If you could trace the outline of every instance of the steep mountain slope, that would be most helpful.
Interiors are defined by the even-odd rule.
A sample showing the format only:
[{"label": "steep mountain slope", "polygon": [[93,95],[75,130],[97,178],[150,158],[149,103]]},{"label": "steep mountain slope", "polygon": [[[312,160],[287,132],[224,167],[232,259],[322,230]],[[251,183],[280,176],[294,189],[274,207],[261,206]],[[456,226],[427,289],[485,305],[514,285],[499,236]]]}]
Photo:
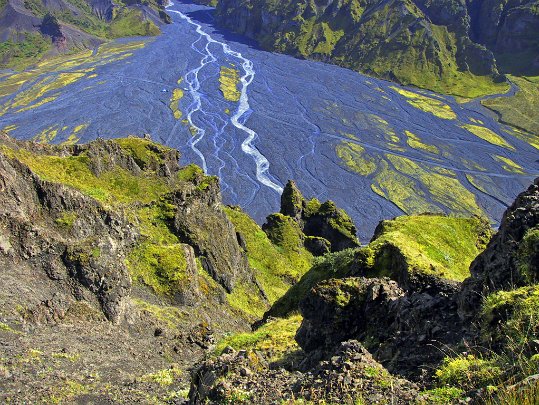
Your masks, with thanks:
[{"label": "steep mountain slope", "polygon": [[[493,53],[500,56],[504,71],[511,71],[525,66],[530,70],[539,70],[537,58],[539,51],[538,35],[539,25],[536,1],[522,2],[477,1],[470,2],[447,0],[432,2],[417,0],[394,0],[381,2],[374,0],[351,0],[326,2],[278,0],[223,0],[218,3],[217,12],[219,22],[226,27],[258,40],[264,48],[334,63],[381,77],[441,92],[469,97],[504,91],[507,87],[503,85]],[[520,60],[524,54],[533,58],[510,66],[506,59],[514,62],[517,52]]]},{"label": "steep mountain slope", "polygon": [[[443,234],[455,236],[453,242],[473,244],[474,236],[463,240],[464,233],[440,232],[437,226],[451,219],[420,217],[405,217],[383,223],[368,248],[376,249],[378,239],[389,241],[400,231],[403,244],[394,246],[378,264],[379,268],[365,268],[363,250],[342,252],[325,258],[326,266],[316,266],[308,273],[319,272],[318,281],[303,290],[298,313],[277,319],[273,318],[252,333],[229,336],[219,343],[214,357],[206,360],[194,369],[190,398],[193,403],[220,403],[240,398],[239,402],[272,403],[302,400],[317,403],[377,403],[436,404],[441,403],[534,404],[538,401],[537,364],[537,290],[539,183],[537,178],[534,184],[521,194],[505,214],[499,231],[471,265],[471,276],[463,283],[451,281],[452,275],[431,275],[428,261],[412,265],[409,260],[418,254],[405,251],[414,245],[413,240],[423,239],[422,248],[427,252],[427,247]],[[454,248],[451,243],[434,243],[439,250],[449,254]],[[428,275],[408,284],[402,273]],[[479,231],[480,249],[484,248],[485,234]],[[411,228],[402,224],[419,225],[407,235]],[[453,229],[465,229],[462,222]]]},{"label": "steep mountain slope", "polygon": [[[178,152],[143,139],[131,138],[96,142],[79,146],[51,146],[17,142],[0,133],[0,271],[2,279],[0,290],[0,338],[2,345],[0,401],[61,402],[86,394],[93,400],[150,401],[147,392],[160,399],[187,385],[189,376],[185,372],[213,341],[213,334],[246,330],[250,322],[260,318],[274,300],[308,269],[313,258],[306,252],[294,252],[296,259],[304,263],[303,268],[289,265],[290,253],[271,244],[256,223],[241,236],[221,205],[218,179],[205,176],[197,166],[178,166]],[[260,234],[258,241],[273,251],[274,261],[267,262],[263,274],[249,266],[248,261],[256,256],[249,232]]]},{"label": "steep mountain slope", "polygon": [[53,54],[94,47],[108,38],[112,38],[136,35],[155,35],[159,32],[159,25],[170,20],[164,11],[164,3],[158,1],[142,2],[132,1],[117,4],[109,0],[58,0],[54,1],[32,0],[8,0],[0,4],[0,67],[21,67],[37,59],[46,53]]}]

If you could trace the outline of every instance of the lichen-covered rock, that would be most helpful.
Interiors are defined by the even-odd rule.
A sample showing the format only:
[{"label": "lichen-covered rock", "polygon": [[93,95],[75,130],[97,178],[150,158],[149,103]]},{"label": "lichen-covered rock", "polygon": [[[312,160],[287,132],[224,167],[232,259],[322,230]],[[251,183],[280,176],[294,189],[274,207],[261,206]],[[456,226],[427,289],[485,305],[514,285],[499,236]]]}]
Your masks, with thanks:
[{"label": "lichen-covered rock", "polygon": [[302,244],[314,255],[322,255],[328,251],[334,252],[354,247],[358,247],[359,243],[356,234],[357,230],[351,219],[344,210],[338,209],[332,201],[321,203],[315,199],[306,201],[294,181],[290,180],[285,187],[281,199],[281,213],[268,216],[263,228],[273,242],[277,244],[282,243],[283,226],[286,222],[285,218],[291,218],[297,225],[287,225],[286,229],[298,228]]},{"label": "lichen-covered rock", "polygon": [[538,232],[539,226],[539,178],[534,183],[525,192],[521,193],[504,214],[498,233],[494,236],[485,251],[478,256],[472,264],[470,269],[472,276],[465,281],[459,300],[459,310],[462,317],[472,317],[476,315],[483,298],[493,291],[506,290],[535,283],[539,280],[539,262],[537,258],[539,254]]},{"label": "lichen-covered rock", "polygon": [[325,353],[347,339],[357,339],[363,342],[376,358],[392,372],[409,377],[419,378],[423,369],[437,364],[444,357],[440,347],[459,343],[467,330],[459,320],[456,310],[456,304],[453,298],[459,289],[442,285],[429,292],[406,292],[399,288],[397,283],[388,279],[371,279],[354,277],[324,281],[317,284],[300,304],[300,311],[304,319],[295,338],[305,351]]}]

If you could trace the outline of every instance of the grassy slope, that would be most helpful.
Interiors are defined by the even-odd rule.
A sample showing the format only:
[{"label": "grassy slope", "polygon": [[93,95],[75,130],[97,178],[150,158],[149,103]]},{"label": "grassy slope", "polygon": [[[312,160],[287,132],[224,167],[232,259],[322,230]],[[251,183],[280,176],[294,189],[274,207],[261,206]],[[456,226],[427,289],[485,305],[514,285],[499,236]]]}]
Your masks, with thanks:
[{"label": "grassy slope", "polygon": [[299,302],[317,282],[331,278],[342,278],[360,273],[370,277],[386,276],[396,278],[387,262],[388,258],[379,252],[388,245],[395,246],[403,254],[406,261],[405,265],[409,274],[413,275],[421,274],[432,275],[451,280],[462,281],[469,275],[469,267],[472,261],[484,248],[490,235],[489,224],[479,218],[462,218],[432,215],[421,215],[419,216],[404,216],[384,222],[381,234],[367,246],[359,249],[351,249],[328,255],[318,260],[308,272],[281,299],[276,302],[270,311],[271,316],[282,316],[296,310]]},{"label": "grassy slope", "polygon": [[[67,0],[79,11],[75,12],[67,10],[48,10],[41,0],[26,0],[24,6],[38,18],[42,18],[49,13],[57,18],[60,23],[72,25],[89,34],[106,40],[110,39],[133,36],[154,36],[160,33],[159,26],[144,17],[142,11],[120,4],[115,8],[111,23],[97,17],[92,11],[91,7],[84,0]],[[44,36],[37,32],[19,32],[18,37],[25,37],[22,41],[7,40],[0,45],[0,68],[12,68],[18,70],[22,69],[42,59],[53,46],[49,37]],[[153,2],[147,2],[149,6],[159,11],[159,6]],[[0,9],[4,7],[0,3]]]},{"label": "grassy slope", "polygon": [[519,88],[517,94],[512,97],[492,98],[482,101],[483,105],[496,112],[499,116],[501,121],[515,127],[539,136],[539,76],[533,77],[521,77],[511,76],[510,80],[516,84]]}]

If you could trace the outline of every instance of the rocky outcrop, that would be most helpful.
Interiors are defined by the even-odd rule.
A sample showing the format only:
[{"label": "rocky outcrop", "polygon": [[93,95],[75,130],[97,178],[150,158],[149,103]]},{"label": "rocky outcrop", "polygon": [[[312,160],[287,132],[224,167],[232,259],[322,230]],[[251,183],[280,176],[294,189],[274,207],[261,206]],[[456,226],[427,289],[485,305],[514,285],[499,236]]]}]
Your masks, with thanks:
[{"label": "rocky outcrop", "polygon": [[239,244],[235,229],[224,212],[221,202],[218,179],[213,177],[207,179],[194,190],[185,191],[180,189],[171,195],[171,202],[178,207],[174,219],[174,229],[183,240],[195,247],[197,255],[201,258],[202,264],[206,271],[229,292],[232,292],[236,281],[247,272],[248,266],[247,259]]},{"label": "rocky outcrop", "polygon": [[127,252],[131,249],[138,238],[138,232],[128,220],[120,214],[109,210],[80,192],[62,185],[42,180],[18,160],[0,152],[0,184],[2,185],[0,222],[5,243],[8,247],[1,258],[4,269],[12,268],[17,263],[25,262],[31,265],[35,272],[42,272],[62,285],[61,289],[72,292],[72,299],[83,299],[87,296],[86,289],[97,298],[105,315],[111,320],[118,321],[122,312],[123,300],[129,293],[131,286],[131,279],[124,263]]},{"label": "rocky outcrop", "polygon": [[500,290],[508,290],[527,285],[535,284],[539,279],[539,247],[536,234],[539,230],[539,178],[524,192],[520,194],[512,205],[504,214],[498,233],[494,236],[484,252],[479,255],[472,264],[470,269],[472,276],[465,281],[459,300],[459,310],[463,318],[469,318],[477,315],[477,309],[488,294]]},{"label": "rocky outcrop", "polygon": [[[342,209],[338,209],[332,201],[321,203],[316,199],[306,201],[294,181],[289,181],[284,188],[281,198],[281,209],[279,214],[269,215],[263,229],[274,243],[278,244],[282,243],[282,227],[286,226],[299,229],[294,232],[300,234],[300,238],[306,249],[315,255],[322,255],[326,253],[339,251],[349,248],[358,247],[359,243],[356,234],[356,228],[349,216]],[[288,223],[288,219],[296,223],[294,225]]]},{"label": "rocky outcrop", "polygon": [[304,318],[296,336],[297,341],[303,349],[321,357],[341,342],[350,339],[362,341],[375,357],[392,372],[418,380],[425,369],[436,365],[443,359],[443,352],[440,348],[458,343],[466,332],[456,313],[456,303],[453,298],[458,288],[449,288],[442,283],[428,293],[406,292],[399,288],[397,283],[388,279],[345,278],[325,281],[315,286],[300,304],[300,311]]},{"label": "rocky outcrop", "polygon": [[307,363],[314,363],[309,369],[290,371],[283,369],[271,369],[260,364],[260,360],[248,352],[231,350],[216,359],[206,361],[192,372],[193,378],[189,396],[191,404],[233,402],[242,400],[258,404],[271,404],[292,401],[298,398],[308,401],[336,403],[353,403],[360,399],[368,403],[384,403],[389,401],[395,404],[407,404],[418,396],[418,389],[416,385],[403,379],[392,376],[370,354],[358,341],[345,341],[337,347],[329,360],[313,360],[305,359]]}]

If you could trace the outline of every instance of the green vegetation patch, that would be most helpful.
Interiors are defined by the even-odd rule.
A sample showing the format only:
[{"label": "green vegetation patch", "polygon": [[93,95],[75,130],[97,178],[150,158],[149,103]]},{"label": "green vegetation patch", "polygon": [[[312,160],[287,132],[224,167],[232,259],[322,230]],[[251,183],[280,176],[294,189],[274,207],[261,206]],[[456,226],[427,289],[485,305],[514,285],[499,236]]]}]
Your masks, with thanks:
[{"label": "green vegetation patch", "polygon": [[215,351],[219,355],[225,348],[229,346],[236,350],[255,350],[264,352],[269,354],[269,361],[274,362],[282,360],[284,356],[294,351],[299,350],[299,347],[295,340],[295,334],[301,323],[302,319],[301,315],[293,315],[287,318],[271,320],[253,332],[247,333],[239,333],[224,338],[218,342]]},{"label": "green vegetation patch", "polygon": [[226,100],[236,102],[240,100],[241,94],[238,89],[238,85],[240,80],[239,71],[236,69],[222,66],[220,70],[220,78],[219,76],[220,89],[223,95]]},{"label": "green vegetation patch", "polygon": [[518,86],[519,90],[514,96],[510,97],[491,98],[481,101],[484,106],[498,113],[502,122],[524,130],[539,136],[539,121],[538,117],[539,105],[539,77],[522,77],[510,76],[510,80]]},{"label": "green vegetation patch", "polygon": [[434,154],[439,154],[439,150],[436,146],[424,143],[418,136],[409,131],[405,131],[405,133],[407,137],[407,143],[411,148],[427,152]]},{"label": "green vegetation patch", "polygon": [[539,285],[534,285],[510,291],[501,291],[491,294],[486,298],[481,311],[482,327],[482,334],[485,341],[494,342],[508,347],[512,347],[516,346],[521,347],[539,336]]},{"label": "green vegetation patch", "polygon": [[462,356],[454,358],[445,358],[442,364],[435,372],[435,377],[441,385],[454,386],[464,390],[468,390],[481,387],[485,387],[493,384],[498,381],[504,371],[495,361],[478,358],[473,355]]},{"label": "green vegetation patch", "polygon": [[59,156],[41,155],[33,154],[23,149],[11,150],[3,147],[4,151],[9,155],[18,159],[29,166],[32,171],[45,180],[63,184],[72,187],[97,200],[112,205],[137,201],[147,203],[157,199],[162,194],[169,190],[164,180],[157,177],[146,174],[135,175],[125,169],[117,167],[113,171],[104,172],[98,177],[90,170],[88,157],[84,155],[63,157]]},{"label": "green vegetation patch", "polygon": [[143,169],[153,164],[157,165],[163,162],[162,156],[169,151],[172,151],[172,149],[158,144],[146,139],[142,139],[137,137],[129,137],[125,138],[120,138],[115,140],[116,143],[130,154],[138,165]]},{"label": "green vegetation patch", "polygon": [[134,281],[140,281],[149,286],[158,294],[172,294],[181,289],[186,280],[187,261],[185,255],[185,248],[178,238],[169,228],[168,223],[173,215],[173,207],[164,202],[137,210],[137,215],[139,222],[140,230],[143,241],[130,253],[127,263]]},{"label": "green vegetation patch", "polygon": [[297,281],[312,266],[313,256],[302,247],[297,239],[299,237],[291,223],[283,223],[279,230],[275,230],[274,239],[280,241],[280,245],[272,243],[268,236],[256,222],[238,208],[226,207],[225,211],[228,217],[245,240],[246,251],[250,266],[254,269],[256,277],[262,286],[271,304],[285,293],[291,285]]},{"label": "green vegetation patch", "polygon": [[465,124],[461,126],[476,136],[494,145],[503,147],[514,151],[514,147],[508,143],[505,139],[493,131],[488,128],[482,126],[470,124]]},{"label": "green vegetation patch", "polygon": [[414,107],[443,119],[452,120],[457,118],[451,107],[440,100],[422,95],[415,92],[409,91],[395,86],[391,86],[392,89],[403,96],[407,98],[407,102]]},{"label": "green vegetation patch", "polygon": [[0,43],[0,68],[8,68],[21,69],[21,68],[37,61],[43,57],[52,47],[52,43],[44,37],[38,33],[24,33],[24,40],[20,42],[9,40]]},{"label": "green vegetation patch", "polygon": [[373,256],[372,261],[374,271],[378,274],[384,271],[384,262],[375,257],[377,253],[384,245],[391,245],[397,247],[406,260],[409,273],[418,272],[424,274],[430,274],[450,280],[461,281],[470,276],[469,269],[471,263],[475,258],[486,246],[490,238],[492,231],[487,221],[477,217],[467,218],[433,215],[420,215],[418,216],[404,216],[391,220],[383,221],[379,226],[380,235],[368,245],[368,249],[372,251]]},{"label": "green vegetation patch", "polygon": [[387,160],[380,160],[372,187],[374,192],[394,203],[407,214],[418,214],[427,212],[440,213],[447,211],[456,214],[463,215],[482,214],[482,209],[478,206],[475,195],[463,186],[454,172],[447,169],[435,166],[430,166],[423,163],[417,162],[405,157],[386,153]]},{"label": "green vegetation patch", "polygon": [[524,169],[519,165],[511,159],[507,157],[498,155],[494,155],[493,157],[494,159],[502,164],[503,169],[511,173],[524,174]]},{"label": "green vegetation patch", "polygon": [[478,217],[463,218],[435,215],[422,215],[418,216],[405,216],[382,222],[378,229],[378,235],[367,247],[345,250],[316,259],[311,269],[274,304],[269,312],[270,316],[285,316],[298,308],[298,304],[317,283],[324,280],[357,276],[376,277],[387,276],[397,280],[403,276],[399,273],[404,270],[411,276],[423,274],[435,276],[451,280],[461,281],[470,276],[469,267],[472,261],[486,246],[492,233],[488,222]]},{"label": "green vegetation patch", "polygon": [[346,166],[355,172],[363,176],[371,175],[376,169],[376,164],[373,158],[372,158],[366,153],[364,148],[358,144],[348,141],[344,141],[336,146],[336,153]]},{"label": "green vegetation patch", "polygon": [[145,19],[143,16],[142,11],[135,9],[122,8],[116,12],[110,25],[110,36],[114,38],[118,38],[132,36],[154,36],[160,34],[160,29],[150,20]]}]

